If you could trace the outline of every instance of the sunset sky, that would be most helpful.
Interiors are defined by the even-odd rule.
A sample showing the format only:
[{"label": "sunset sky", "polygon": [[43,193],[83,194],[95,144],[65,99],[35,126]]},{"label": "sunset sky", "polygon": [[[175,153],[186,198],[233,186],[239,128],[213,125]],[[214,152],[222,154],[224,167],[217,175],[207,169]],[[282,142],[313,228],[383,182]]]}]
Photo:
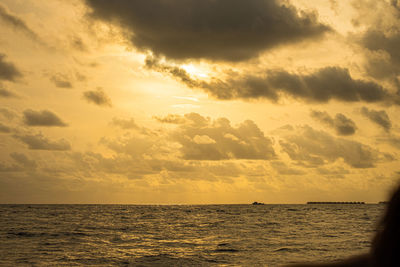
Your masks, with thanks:
[{"label": "sunset sky", "polygon": [[248,203],[255,201],[270,203],[304,203],[308,201],[383,201],[400,176],[400,119],[398,114],[400,102],[400,1],[394,0],[290,0],[114,0],[0,0],[0,203],[98,203],[177,204]]}]

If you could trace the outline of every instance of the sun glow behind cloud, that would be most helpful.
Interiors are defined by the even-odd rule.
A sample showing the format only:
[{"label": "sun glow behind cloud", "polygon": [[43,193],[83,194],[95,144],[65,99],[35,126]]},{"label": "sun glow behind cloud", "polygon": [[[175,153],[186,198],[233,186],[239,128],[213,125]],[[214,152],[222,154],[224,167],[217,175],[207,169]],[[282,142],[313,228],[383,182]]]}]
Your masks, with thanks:
[{"label": "sun glow behind cloud", "polygon": [[188,73],[193,76],[202,78],[206,78],[210,77],[208,75],[204,70],[199,67],[198,67],[193,64],[184,64],[180,66],[183,69]]}]

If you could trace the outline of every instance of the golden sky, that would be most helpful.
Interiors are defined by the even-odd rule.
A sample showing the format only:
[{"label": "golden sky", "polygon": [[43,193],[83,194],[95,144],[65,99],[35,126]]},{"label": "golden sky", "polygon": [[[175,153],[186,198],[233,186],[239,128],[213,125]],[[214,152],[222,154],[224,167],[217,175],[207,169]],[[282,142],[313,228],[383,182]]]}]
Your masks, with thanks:
[{"label": "golden sky", "polygon": [[255,201],[270,203],[303,203],[307,201],[358,201],[375,202],[383,200],[399,176],[400,122],[397,117],[400,101],[400,3],[395,0],[356,0],[346,1],[324,0],[176,0],[116,1],[100,0],[0,0],[0,203],[100,203],[175,204],[248,203]]}]

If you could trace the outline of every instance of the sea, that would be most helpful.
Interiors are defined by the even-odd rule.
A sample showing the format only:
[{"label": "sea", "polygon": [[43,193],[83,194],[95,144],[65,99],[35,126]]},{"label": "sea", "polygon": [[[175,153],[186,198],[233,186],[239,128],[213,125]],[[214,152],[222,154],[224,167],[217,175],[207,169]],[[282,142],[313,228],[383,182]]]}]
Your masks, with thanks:
[{"label": "sea", "polygon": [[292,263],[313,262],[329,262],[355,255],[368,252],[379,219],[384,211],[385,206],[377,204],[318,204],[314,205],[300,204],[298,205],[0,205],[0,266],[279,266]]}]

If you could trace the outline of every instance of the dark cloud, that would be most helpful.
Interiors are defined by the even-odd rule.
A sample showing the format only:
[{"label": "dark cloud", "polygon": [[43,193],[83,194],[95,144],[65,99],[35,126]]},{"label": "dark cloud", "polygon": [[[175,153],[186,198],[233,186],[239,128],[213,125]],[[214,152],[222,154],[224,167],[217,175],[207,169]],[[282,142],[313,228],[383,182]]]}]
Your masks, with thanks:
[{"label": "dark cloud", "polygon": [[23,32],[28,35],[28,36],[34,40],[38,41],[39,39],[36,33],[28,27],[28,26],[22,19],[15,15],[10,13],[4,5],[0,4],[0,19],[4,22],[13,27],[14,29],[19,30]]},{"label": "dark cloud", "polygon": [[[238,83],[244,86],[240,93],[244,98],[251,97],[266,97],[273,100],[279,98],[278,93],[284,94],[310,102],[317,102],[322,103],[331,100],[336,100],[348,102],[355,102],[359,101],[372,102],[376,102],[386,100],[387,92],[379,85],[375,83],[351,78],[348,69],[336,67],[327,67],[318,70],[314,73],[305,75],[289,73],[283,70],[277,71],[270,71],[265,78],[255,77],[247,77]],[[232,80],[229,84],[234,84]]]},{"label": "dark cloud", "polygon": [[1,84],[0,86],[0,97],[8,98],[17,97],[17,95],[13,92],[1,87]]},{"label": "dark cloud", "polygon": [[313,110],[312,112],[311,110],[311,117],[320,122],[331,128],[335,129],[336,133],[339,135],[353,135],[355,132],[357,128],[355,123],[344,115],[340,113],[336,114],[337,115],[333,118],[326,112],[317,111]]},{"label": "dark cloud", "polygon": [[388,154],[381,153],[367,145],[354,141],[348,140],[341,138],[336,138],[323,131],[318,131],[308,126],[301,127],[298,127],[294,132],[290,131],[280,142],[283,151],[287,153],[291,159],[302,165],[309,167],[320,167],[326,164],[335,162],[342,159],[345,163],[354,168],[372,168],[379,162],[394,160],[392,156]]},{"label": "dark cloud", "polygon": [[85,91],[83,95],[86,100],[91,103],[101,106],[112,107],[111,99],[109,98],[101,88],[97,88],[97,90],[93,91]]},{"label": "dark cloud", "polygon": [[5,61],[6,55],[1,53],[0,54],[0,80],[14,81],[18,78],[22,76],[21,72],[16,68],[14,64],[9,62]]},{"label": "dark cloud", "polygon": [[300,74],[290,73],[284,70],[265,70],[263,75],[245,74],[247,75],[232,74],[224,81],[213,77],[209,82],[192,78],[184,69],[159,62],[156,58],[146,58],[146,66],[157,71],[166,73],[174,77],[191,88],[200,88],[219,99],[243,99],[266,98],[275,102],[280,100],[283,96],[287,96],[308,102],[317,103],[323,103],[333,100],[348,102],[387,102],[394,101],[398,98],[389,97],[389,94],[383,87],[376,83],[352,78],[348,69],[337,67],[326,67],[318,70],[310,74]]},{"label": "dark cloud", "polygon": [[364,48],[366,62],[365,67],[368,74],[377,79],[385,79],[397,83],[397,77],[400,73],[400,53],[398,48],[400,45],[400,10],[398,1],[380,1],[358,0],[353,0],[353,5],[359,13],[353,23],[357,26],[363,26],[364,30],[359,34],[352,35],[351,41],[354,41]]},{"label": "dark cloud", "polygon": [[30,109],[28,109],[23,112],[24,119],[24,123],[29,126],[43,126],[50,127],[54,126],[63,127],[68,126],[67,124],[60,119],[57,115],[50,111],[46,110],[39,111],[35,111]]},{"label": "dark cloud", "polygon": [[23,169],[35,169],[37,166],[36,162],[33,160],[29,159],[26,155],[22,153],[18,153],[14,152],[15,153],[11,153],[10,156],[12,158],[19,164],[25,168]]},{"label": "dark cloud", "polygon": [[180,150],[184,159],[189,160],[216,160],[239,159],[252,159],[256,160],[260,159],[267,160],[274,159],[276,155],[272,146],[272,141],[268,138],[264,136],[264,134],[253,121],[247,120],[235,127],[231,126],[229,120],[225,118],[220,118],[213,121],[196,113],[192,113],[184,115],[185,123],[179,125],[176,131],[172,132],[172,138],[181,145]]},{"label": "dark cloud", "polygon": [[1,123],[0,124],[0,133],[9,133],[11,132],[11,128]]},{"label": "dark cloud", "polygon": [[46,150],[63,151],[70,150],[71,148],[70,143],[64,139],[61,139],[57,141],[52,141],[45,137],[41,134],[35,134],[37,135],[31,134],[17,134],[19,135],[14,135],[14,137],[27,145],[29,149],[36,150]]},{"label": "dark cloud", "polygon": [[113,121],[112,119],[111,124],[119,127],[123,129],[139,129],[139,127],[135,122],[133,118],[129,119],[125,119],[113,118]]},{"label": "dark cloud", "polygon": [[387,132],[389,132],[392,126],[392,124],[389,117],[385,111],[383,110],[378,111],[376,110],[369,109],[366,107],[362,107],[361,112],[361,113],[371,121],[375,123],[381,127]]},{"label": "dark cloud", "polygon": [[204,58],[214,60],[239,61],[258,56],[263,51],[279,45],[315,38],[330,30],[328,26],[319,23],[315,13],[300,12],[288,3],[281,4],[276,0],[267,1],[263,0],[221,0],[217,1],[211,0],[178,0],[164,1],[160,0],[130,1],[118,0],[114,1],[100,0],[86,0],[87,5],[92,9],[92,17],[105,21],[119,24],[126,31],[131,33],[129,37],[132,44],[141,50],[150,50],[156,55],[163,55],[171,59]]},{"label": "dark cloud", "polygon": [[[393,33],[389,34],[385,33],[381,30],[377,29],[368,29],[359,40],[360,44],[366,48],[371,51],[378,52],[377,56],[368,58],[367,61],[368,62],[366,68],[369,74],[376,78],[386,78],[396,74],[400,73],[400,52],[398,48],[400,45],[400,33],[397,31]],[[400,30],[400,24],[399,27]]]},{"label": "dark cloud", "polygon": [[73,87],[72,83],[71,83],[66,75],[58,74],[54,75],[49,79],[57,86],[55,87],[64,88],[71,88]]}]

